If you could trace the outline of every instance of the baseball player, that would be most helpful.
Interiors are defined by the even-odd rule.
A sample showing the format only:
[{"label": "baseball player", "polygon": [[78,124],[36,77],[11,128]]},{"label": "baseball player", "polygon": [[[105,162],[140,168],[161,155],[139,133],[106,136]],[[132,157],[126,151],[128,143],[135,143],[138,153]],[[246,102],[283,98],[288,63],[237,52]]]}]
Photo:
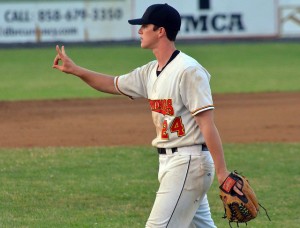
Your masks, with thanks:
[{"label": "baseball player", "polygon": [[97,90],[112,94],[121,94],[133,99],[141,97],[148,99],[157,135],[151,144],[157,148],[159,156],[159,166],[158,177],[160,184],[152,210],[146,223],[146,227],[159,228],[215,227],[211,214],[206,194],[212,183],[215,171],[220,185],[229,174],[226,165],[222,145],[217,129],[214,123],[213,111],[214,107],[209,82],[211,77],[207,70],[191,57],[176,49],[175,40],[181,24],[181,18],[177,10],[167,4],[155,4],[148,7],[142,17],[127,21],[133,25],[140,25],[139,33],[142,48],[152,50],[156,59],[126,74],[115,77],[86,69],[77,65],[67,56],[64,47],[56,47],[57,54],[54,60],[53,67],[63,72],[76,75],[89,85]]}]

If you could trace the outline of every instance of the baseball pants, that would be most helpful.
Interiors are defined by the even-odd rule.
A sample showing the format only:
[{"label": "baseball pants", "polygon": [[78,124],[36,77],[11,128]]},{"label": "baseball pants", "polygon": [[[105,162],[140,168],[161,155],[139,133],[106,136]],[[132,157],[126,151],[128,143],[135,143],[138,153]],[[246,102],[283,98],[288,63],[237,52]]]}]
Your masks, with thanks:
[{"label": "baseball pants", "polygon": [[206,228],[215,227],[214,223],[211,217],[209,205],[207,199],[206,194],[212,183],[214,176],[214,164],[209,151],[202,151],[201,145],[196,145],[194,146],[184,147],[178,148],[178,152],[172,153],[171,149],[166,149],[167,153],[164,155],[159,155],[159,168],[158,179],[160,184],[152,210],[146,224],[146,228]]}]

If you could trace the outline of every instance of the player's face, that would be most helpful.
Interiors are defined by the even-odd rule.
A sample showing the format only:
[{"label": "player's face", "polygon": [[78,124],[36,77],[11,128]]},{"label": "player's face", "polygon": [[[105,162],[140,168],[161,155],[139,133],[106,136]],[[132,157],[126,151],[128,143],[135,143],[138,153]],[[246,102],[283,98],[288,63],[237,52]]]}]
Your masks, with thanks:
[{"label": "player's face", "polygon": [[153,30],[154,26],[153,24],[146,24],[141,26],[138,32],[140,36],[141,42],[141,47],[144,48],[149,49],[153,49],[157,46],[156,45],[158,38],[158,32]]}]

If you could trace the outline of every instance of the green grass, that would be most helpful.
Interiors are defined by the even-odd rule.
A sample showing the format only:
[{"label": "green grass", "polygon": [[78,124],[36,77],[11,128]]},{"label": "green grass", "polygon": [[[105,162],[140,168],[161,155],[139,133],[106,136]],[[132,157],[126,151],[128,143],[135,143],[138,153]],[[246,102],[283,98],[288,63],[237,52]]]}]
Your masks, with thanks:
[{"label": "green grass", "polygon": [[[122,227],[143,227],[150,211],[158,185],[157,180],[157,155],[151,147],[112,147],[110,148],[68,148],[0,149],[0,212],[0,227],[109,227],[113,228]],[[249,223],[247,227],[268,227],[272,228],[291,227],[298,227],[299,219],[298,213],[300,202],[299,192],[300,184],[299,178],[300,174],[299,166],[300,162],[300,144],[270,144],[236,145],[231,144],[225,145],[226,159],[230,170],[236,169],[248,177],[262,205],[266,207],[273,222],[268,221],[263,211],[259,214],[258,218]],[[218,196],[218,187],[215,180],[209,194],[209,199],[213,216],[218,227],[228,227],[227,221],[221,218],[223,214],[222,204]]]},{"label": "green grass", "polygon": [[[178,49],[194,57],[204,66],[208,69],[212,76],[211,82],[213,93],[246,93],[280,91],[280,92],[291,91],[300,91],[300,68],[298,62],[298,57],[300,50],[300,46],[295,43],[269,43],[257,42],[259,43],[215,44],[183,44],[177,45]],[[52,48],[28,49],[0,49],[0,59],[1,63],[0,74],[0,100],[19,100],[75,98],[100,97],[109,96],[96,91],[86,85],[79,79],[52,69],[52,64],[55,54],[55,47]],[[84,67],[97,71],[113,75],[117,75],[129,72],[135,68],[144,64],[155,58],[150,50],[141,50],[138,43],[136,45],[128,46],[122,46],[118,45],[114,46],[78,47],[66,45],[67,54],[78,64]]]},{"label": "green grass", "polygon": [[212,76],[212,88],[215,93],[240,93],[273,92],[296,91],[300,91],[300,67],[297,61],[300,49],[299,45],[295,43],[253,43],[245,44],[242,43],[238,44],[210,45],[206,46],[188,47],[184,49],[188,53],[193,56],[211,72]]},{"label": "green grass", "polygon": [[[113,147],[109,148],[64,148],[0,149],[0,227],[40,227],[117,227],[143,227],[151,209],[157,187],[157,156],[153,148],[147,147]],[[176,47],[196,59],[212,73],[212,89],[214,93],[240,93],[300,91],[300,80],[298,58],[300,47],[297,43],[260,43],[216,44],[181,44]],[[248,227],[276,228],[287,227],[297,227],[300,220],[297,213],[300,209],[299,204],[300,172],[299,168],[300,158],[300,143],[296,144],[281,144],[225,145],[226,159],[230,170],[236,169],[248,176],[262,205],[268,209],[272,222],[268,221],[263,211],[255,220],[250,222]],[[52,69],[52,62],[55,55],[55,47],[49,48],[23,49],[0,49],[0,100],[21,100],[101,97],[108,96],[91,89],[77,78]],[[142,50],[137,46],[87,47],[66,46],[67,53],[80,65],[93,70],[115,75],[125,73],[153,59],[152,53],[146,50]],[[218,187],[215,180],[209,194],[209,198],[214,219],[218,227],[228,227],[227,221],[222,219],[223,209],[218,196]]]}]

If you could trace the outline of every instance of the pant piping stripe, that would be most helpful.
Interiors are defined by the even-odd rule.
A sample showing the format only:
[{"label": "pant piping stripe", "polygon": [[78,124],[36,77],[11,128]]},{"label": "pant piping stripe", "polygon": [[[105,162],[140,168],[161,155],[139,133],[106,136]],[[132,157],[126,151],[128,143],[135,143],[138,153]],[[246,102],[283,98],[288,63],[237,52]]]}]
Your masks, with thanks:
[{"label": "pant piping stripe", "polygon": [[184,188],[187,178],[190,166],[191,160],[191,154],[190,156],[189,161],[186,173],[184,182],[179,196],[173,211],[167,224],[166,228],[167,228],[170,222],[175,211],[181,197],[182,193],[184,189]]}]

